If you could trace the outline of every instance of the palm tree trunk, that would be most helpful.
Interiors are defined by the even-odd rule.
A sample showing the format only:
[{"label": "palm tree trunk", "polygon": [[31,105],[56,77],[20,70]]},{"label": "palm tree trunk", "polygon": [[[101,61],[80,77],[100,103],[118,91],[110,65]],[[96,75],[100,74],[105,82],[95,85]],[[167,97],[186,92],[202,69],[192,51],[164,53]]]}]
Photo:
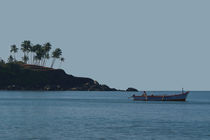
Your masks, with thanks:
[{"label": "palm tree trunk", "polygon": [[15,62],[16,60],[15,53],[13,55],[14,57]]},{"label": "palm tree trunk", "polygon": [[61,68],[61,66],[62,62],[60,62],[59,68]]},{"label": "palm tree trunk", "polygon": [[35,55],[33,52],[33,64],[35,65],[36,64]]},{"label": "palm tree trunk", "polygon": [[52,69],[55,62],[56,59],[54,57],[51,65],[51,67]]},{"label": "palm tree trunk", "polygon": [[46,60],[46,58],[44,58],[42,64],[42,66],[45,66]]},{"label": "palm tree trunk", "polygon": [[32,65],[33,63],[33,57],[32,59],[33,56],[32,51],[30,56],[31,58],[30,57],[31,61],[30,59],[31,63]]}]

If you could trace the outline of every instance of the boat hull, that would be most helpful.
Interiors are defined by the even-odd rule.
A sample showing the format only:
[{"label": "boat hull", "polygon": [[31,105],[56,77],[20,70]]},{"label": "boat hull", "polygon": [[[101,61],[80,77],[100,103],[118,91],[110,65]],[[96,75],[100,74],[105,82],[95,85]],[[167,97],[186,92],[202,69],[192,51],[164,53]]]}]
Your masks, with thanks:
[{"label": "boat hull", "polygon": [[187,96],[189,93],[190,92],[186,92],[184,93],[173,95],[169,95],[153,96],[154,95],[146,96],[132,96],[133,98],[133,100],[138,101],[186,101]]}]

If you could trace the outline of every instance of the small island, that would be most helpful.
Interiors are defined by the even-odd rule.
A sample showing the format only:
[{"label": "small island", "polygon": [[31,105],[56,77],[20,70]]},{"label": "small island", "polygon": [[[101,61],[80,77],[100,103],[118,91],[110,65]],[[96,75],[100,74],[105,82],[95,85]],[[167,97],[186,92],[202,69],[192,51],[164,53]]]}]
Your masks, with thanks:
[{"label": "small island", "polygon": [[[51,44],[48,42],[42,45],[38,44],[34,45],[29,41],[28,40],[21,42],[21,46],[20,50],[24,53],[23,54],[22,60],[17,60],[16,53],[18,53],[19,49],[16,45],[11,45],[10,53],[11,53],[6,63],[2,58],[0,61],[0,90],[33,90],[54,91],[58,90],[65,91],[63,90],[76,91],[119,91],[115,88],[111,88],[106,85],[100,84],[96,81],[90,78],[76,77],[72,75],[66,74],[64,70],[60,69],[53,68],[56,60],[60,60],[60,67],[62,63],[65,59],[62,56],[62,51],[60,48],[56,48],[52,53],[50,53],[51,49]],[[47,61],[52,57],[52,61],[50,67],[46,67]],[[139,91],[133,88],[128,88],[127,91]]]}]

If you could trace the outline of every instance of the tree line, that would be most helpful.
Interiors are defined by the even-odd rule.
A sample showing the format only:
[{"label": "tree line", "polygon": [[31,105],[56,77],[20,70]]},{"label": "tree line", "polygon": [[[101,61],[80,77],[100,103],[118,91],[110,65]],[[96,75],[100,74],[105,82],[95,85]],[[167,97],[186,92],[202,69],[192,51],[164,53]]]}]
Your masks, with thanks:
[{"label": "tree line", "polygon": [[52,45],[48,42],[42,45],[38,44],[34,45],[28,40],[26,40],[21,43],[21,48],[19,49],[15,44],[10,46],[10,52],[13,53],[9,56],[8,61],[9,63],[13,62],[17,62],[16,55],[20,49],[23,53],[22,60],[25,64],[29,64],[42,66],[46,66],[47,61],[51,58],[52,58],[51,66],[49,67],[53,68],[54,65],[56,60],[59,59],[60,61],[60,66],[63,61],[64,63],[64,59],[62,56],[62,50],[59,48],[57,48],[50,53],[51,49],[52,49],[51,47]]}]

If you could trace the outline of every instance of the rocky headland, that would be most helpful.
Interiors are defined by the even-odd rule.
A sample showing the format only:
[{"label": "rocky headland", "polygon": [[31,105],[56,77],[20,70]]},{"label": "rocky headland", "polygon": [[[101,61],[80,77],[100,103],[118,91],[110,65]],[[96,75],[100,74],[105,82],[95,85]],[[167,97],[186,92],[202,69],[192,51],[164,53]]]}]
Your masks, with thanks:
[{"label": "rocky headland", "polygon": [[[100,84],[96,81],[90,78],[78,77],[76,77],[72,75],[66,74],[64,70],[60,69],[55,69],[41,66],[24,64],[14,63],[8,63],[6,64],[1,64],[0,67],[0,90],[44,90],[49,91],[58,90],[65,91],[63,90],[76,91],[118,91],[118,90],[114,88],[110,88],[110,87],[106,85]],[[132,88],[129,88],[128,91],[138,91]]]},{"label": "rocky headland", "polygon": [[[7,60],[7,64],[0,56],[0,90],[42,90],[51,91],[58,90],[65,91],[63,90],[80,91],[124,91],[126,90],[118,90],[114,88],[110,88],[110,87],[106,85],[100,84],[96,81],[90,78],[81,77],[77,77],[72,75],[67,74],[64,70],[60,69],[55,69],[53,68],[56,61],[60,60],[60,66],[65,60],[62,54],[62,49],[58,48],[52,50],[52,46],[50,42],[47,42],[43,44],[39,44],[33,43],[29,40],[24,40],[21,44],[19,49],[18,47],[19,45],[14,44],[10,46],[10,54]],[[16,54],[22,51],[23,55],[19,61]],[[52,60],[50,67],[45,66],[50,59]],[[132,88],[128,88],[126,91],[137,91],[136,89]]]}]

